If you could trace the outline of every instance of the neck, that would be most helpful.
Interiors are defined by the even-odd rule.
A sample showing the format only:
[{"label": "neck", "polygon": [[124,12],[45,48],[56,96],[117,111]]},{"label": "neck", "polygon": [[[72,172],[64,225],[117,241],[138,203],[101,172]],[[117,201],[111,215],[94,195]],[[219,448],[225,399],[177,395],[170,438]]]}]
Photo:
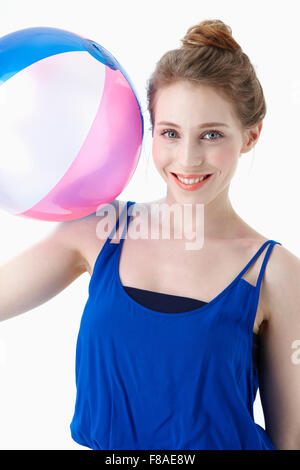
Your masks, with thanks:
[{"label": "neck", "polygon": [[[200,231],[205,240],[214,240],[234,238],[241,235],[241,227],[245,224],[234,210],[229,199],[228,194],[220,193],[215,199],[201,206],[201,203],[180,202],[174,199],[171,195],[167,194],[165,198],[155,201],[159,205],[164,204],[169,207],[173,205],[181,206],[182,209],[181,214],[188,214],[182,221],[184,224],[184,233],[191,232],[195,234]],[[170,227],[170,233],[173,235],[178,224],[175,217],[171,216],[169,221]],[[188,212],[185,212],[184,204],[188,207]],[[199,204],[198,210],[195,206]]]}]

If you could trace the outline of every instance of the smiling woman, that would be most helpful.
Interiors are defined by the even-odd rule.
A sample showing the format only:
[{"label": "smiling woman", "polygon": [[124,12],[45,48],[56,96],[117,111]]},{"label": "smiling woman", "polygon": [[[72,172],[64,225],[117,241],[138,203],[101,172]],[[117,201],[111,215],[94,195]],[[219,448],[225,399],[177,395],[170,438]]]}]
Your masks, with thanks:
[{"label": "smiling woman", "polygon": [[[162,56],[148,82],[147,97],[153,136],[153,157],[156,168],[167,185],[166,196],[160,202],[169,206],[176,204],[204,204],[204,244],[200,254],[193,254],[196,266],[194,277],[200,281],[191,298],[200,300],[205,298],[204,286],[216,284],[223,267],[219,264],[219,273],[210,268],[217,257],[217,252],[234,256],[228,245],[229,239],[236,248],[247,240],[255,240],[265,246],[269,241],[246,224],[234,210],[229,197],[229,187],[241,155],[250,151],[258,141],[267,109],[262,88],[252,64],[232,35],[231,28],[220,20],[207,20],[189,28],[183,39],[181,48],[168,51]],[[249,313],[243,303],[242,285],[236,284],[234,298],[238,299],[245,318],[249,315],[248,328],[259,332],[260,339],[260,354],[259,383],[245,364],[241,367],[238,382],[230,380],[231,373],[223,376],[224,363],[215,370],[215,385],[206,377],[201,384],[202,396],[206,387],[210,388],[210,405],[201,408],[201,413],[210,415],[210,424],[205,427],[205,439],[197,441],[201,448],[238,449],[300,449],[300,383],[298,370],[290,364],[289,346],[293,343],[293,331],[299,331],[299,295],[296,286],[286,282],[290,272],[294,273],[298,283],[300,278],[300,260],[275,241],[271,241],[258,276],[250,273],[250,278],[256,290],[254,305],[248,298]],[[259,384],[265,416],[266,429],[256,428],[258,442],[253,441],[253,404]],[[232,324],[229,330],[224,305],[222,315],[213,327],[225,331],[234,344],[237,336],[242,339],[244,327]],[[206,349],[203,354],[210,350],[210,357],[215,355],[216,330],[210,342],[206,323]],[[225,400],[224,393],[228,386],[232,388],[232,397],[237,392],[246,399],[244,404],[237,398],[231,407],[229,394]],[[226,421],[231,423],[230,431],[219,440],[215,433],[226,427],[222,419],[227,415]],[[228,299],[232,318],[237,318],[239,306]],[[273,251],[261,291],[260,284],[271,250]],[[248,354],[252,343],[245,341],[243,354]],[[243,420],[241,411],[244,405],[248,412],[248,419]],[[185,286],[187,282],[182,275],[181,283],[174,276],[173,282]],[[220,404],[219,390],[223,390],[223,405]],[[218,405],[223,412],[215,414]],[[175,259],[180,263],[178,254]],[[288,303],[289,313],[285,310]]]},{"label": "smiling woman", "polygon": [[[285,423],[289,424],[289,436],[286,440],[279,428],[283,421],[278,418],[281,401],[273,399],[270,384],[276,382],[273,370],[277,371],[277,395],[284,387],[294,410],[299,401],[282,378],[287,365],[274,365],[272,339],[276,338],[280,329],[278,310],[270,300],[270,292],[283,283],[273,273],[290,264],[287,251],[277,241],[264,237],[246,224],[233,209],[228,195],[229,187],[241,154],[249,152],[258,140],[266,110],[263,92],[252,65],[232,36],[230,28],[219,20],[207,20],[189,29],[180,48],[166,53],[159,61],[148,83],[148,106],[152,123],[153,157],[156,168],[166,183],[166,197],[158,202],[161,210],[200,204],[204,206],[204,240],[200,250],[183,250],[181,241],[138,239],[124,238],[131,214],[133,229],[136,221],[131,208],[141,213],[141,205],[128,200],[128,214],[122,214],[108,239],[118,230],[120,221],[126,220],[120,243],[106,242],[96,260],[90,285],[90,298],[86,305],[78,338],[77,357],[77,399],[71,427],[72,436],[79,443],[96,449],[247,449],[274,450],[281,447],[297,445],[298,427],[291,413]],[[253,420],[253,404],[258,387],[259,375],[266,414],[266,430]],[[253,368],[252,358],[261,344],[260,359]],[[290,315],[290,332],[295,326],[295,315]],[[295,381],[295,372],[291,368],[289,378]],[[145,205],[152,210],[153,202]],[[147,224],[146,214],[141,221]],[[290,340],[288,334],[282,344]]]},{"label": "smiling woman", "polygon": [[[187,80],[178,80],[173,83],[158,89],[155,95],[153,139],[153,160],[158,171],[167,184],[167,195],[164,203],[170,204],[175,203],[190,202],[193,195],[194,202],[206,204],[208,213],[208,203],[215,199],[216,190],[222,199],[223,211],[233,211],[228,198],[229,185],[235,172],[240,155],[252,149],[259,137],[262,126],[261,121],[249,129],[241,127],[241,123],[234,107],[228,100],[213,87],[200,83],[194,84]],[[196,182],[195,179],[211,175],[205,182]],[[185,190],[184,192],[176,190],[176,186]],[[205,123],[207,117],[211,118],[211,122]],[[160,119],[165,117],[170,117],[168,121]],[[164,128],[167,121],[170,127]],[[218,117],[218,123],[212,120]],[[180,178],[173,178],[174,174]],[[171,119],[173,124],[171,128]]]},{"label": "smiling woman", "polygon": [[[229,188],[241,154],[249,152],[259,139],[266,108],[263,92],[250,60],[232,37],[231,29],[220,20],[206,20],[188,29],[181,48],[167,52],[160,60],[149,82],[148,94],[150,115],[153,122],[153,160],[166,186],[166,195],[162,200],[145,203],[115,200],[98,213],[61,225],[41,243],[0,268],[0,320],[5,320],[37,306],[53,297],[87,270],[91,274],[87,299],[81,319],[76,346],[76,398],[70,429],[72,437],[78,444],[96,450],[231,450],[255,450],[300,449],[300,378],[298,362],[291,358],[300,335],[300,261],[277,241],[254,230],[234,211],[229,196]],[[185,234],[189,224],[202,228],[200,248],[186,249],[185,237],[175,239],[144,235],[143,228],[156,223],[165,232],[165,223],[173,235],[178,220],[171,220],[171,212],[181,212]],[[253,416],[253,405],[259,385],[266,429],[256,423]],[[198,204],[202,210],[199,224]]]},{"label": "smiling woman", "polygon": [[[263,91],[250,60],[232,36],[230,27],[219,20],[206,20],[197,25],[190,27],[182,40],[182,47],[167,52],[162,56],[148,82],[147,96],[153,139],[153,155],[155,166],[168,185],[165,203],[189,201],[191,196],[197,196],[198,203],[206,203],[210,200],[208,193],[213,187],[209,184],[194,186],[193,182],[187,181],[191,174],[196,178],[204,174],[217,173],[219,186],[225,203],[226,195],[240,155],[250,151],[258,141],[266,111],[266,106]],[[186,191],[178,193],[172,181],[178,184],[178,180],[169,177],[171,174],[180,174],[187,179],[179,187]]]}]

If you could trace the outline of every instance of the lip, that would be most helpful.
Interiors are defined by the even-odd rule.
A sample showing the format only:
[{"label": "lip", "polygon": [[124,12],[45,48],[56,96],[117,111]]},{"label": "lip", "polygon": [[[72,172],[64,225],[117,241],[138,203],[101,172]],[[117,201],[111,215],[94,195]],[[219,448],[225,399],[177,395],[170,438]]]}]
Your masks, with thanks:
[{"label": "lip", "polygon": [[[172,177],[177,184],[177,185],[183,189],[190,191],[196,190],[197,189],[204,185],[204,184],[210,180],[213,175],[214,174],[210,174],[209,177],[197,183],[190,184],[186,184],[182,182],[176,177],[174,173],[170,173]],[[205,173],[204,175],[201,176],[205,176]],[[181,176],[180,173],[179,176]]]}]

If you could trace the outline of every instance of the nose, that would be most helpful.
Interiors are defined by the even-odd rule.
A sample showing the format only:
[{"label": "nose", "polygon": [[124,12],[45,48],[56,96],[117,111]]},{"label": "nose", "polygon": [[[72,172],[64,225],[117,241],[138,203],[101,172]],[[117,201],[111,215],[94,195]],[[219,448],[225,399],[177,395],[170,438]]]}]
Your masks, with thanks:
[{"label": "nose", "polygon": [[203,153],[205,151],[202,149],[200,149],[199,144],[195,143],[195,141],[190,138],[186,138],[178,148],[178,152],[176,157],[177,159],[178,166],[184,169],[190,169],[186,171],[191,173],[196,170],[203,166],[203,164],[205,157]]}]

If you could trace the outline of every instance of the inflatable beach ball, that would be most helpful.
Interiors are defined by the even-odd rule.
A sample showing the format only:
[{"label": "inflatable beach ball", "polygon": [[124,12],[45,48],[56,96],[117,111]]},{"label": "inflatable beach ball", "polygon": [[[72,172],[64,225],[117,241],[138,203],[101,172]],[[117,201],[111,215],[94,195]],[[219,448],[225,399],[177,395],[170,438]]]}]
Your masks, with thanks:
[{"label": "inflatable beach ball", "polygon": [[120,194],[131,178],[137,165],[141,151],[144,127],[142,112],[134,87],[122,66],[105,48],[93,41],[68,31],[45,27],[36,27],[17,31],[0,38],[0,208],[14,215],[50,221],[62,221],[71,220],[91,214],[108,204]]}]

